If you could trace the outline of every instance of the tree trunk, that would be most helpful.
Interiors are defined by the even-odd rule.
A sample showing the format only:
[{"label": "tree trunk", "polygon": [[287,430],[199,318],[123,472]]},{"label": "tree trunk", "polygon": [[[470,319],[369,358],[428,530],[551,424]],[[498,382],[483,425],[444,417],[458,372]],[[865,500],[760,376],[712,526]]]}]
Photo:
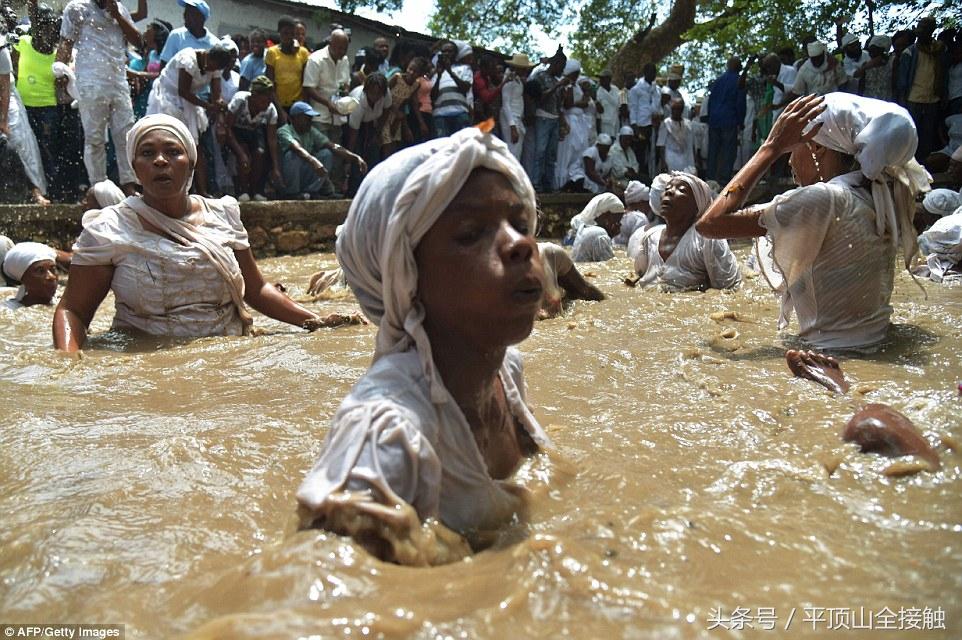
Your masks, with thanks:
[{"label": "tree trunk", "polygon": [[643,66],[649,62],[657,62],[667,56],[682,44],[682,35],[694,25],[697,0],[675,0],[674,5],[667,19],[661,24],[653,28],[639,42],[637,37],[631,39],[621,47],[611,60],[609,65],[612,71],[615,84],[622,86],[625,73],[634,73],[637,77],[641,77]]}]

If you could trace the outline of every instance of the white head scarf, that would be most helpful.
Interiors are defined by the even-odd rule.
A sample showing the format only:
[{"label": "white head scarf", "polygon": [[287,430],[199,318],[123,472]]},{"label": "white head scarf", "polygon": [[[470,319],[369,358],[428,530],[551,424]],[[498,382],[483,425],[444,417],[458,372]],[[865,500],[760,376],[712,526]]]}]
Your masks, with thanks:
[{"label": "white head scarf", "polygon": [[868,42],[867,46],[870,47],[874,46],[878,47],[884,51],[882,52],[887,52],[891,46],[891,37],[886,35],[874,35]]},{"label": "white head scarf", "polygon": [[342,231],[336,242],[336,253],[347,282],[366,316],[378,326],[374,359],[415,348],[431,388],[432,400],[437,403],[446,402],[449,396],[434,368],[430,342],[423,326],[425,311],[417,299],[418,270],[414,255],[415,248],[461,189],[474,169],[483,167],[499,172],[507,178],[527,209],[530,229],[536,228],[537,215],[534,190],[524,170],[502,140],[471,126],[449,137],[436,139],[395,153],[368,173],[352,203]]},{"label": "white head scarf", "polygon": [[611,146],[613,142],[611,136],[605,133],[597,135],[596,145]]},{"label": "white head scarf", "polygon": [[[25,272],[36,262],[47,260],[56,261],[56,250],[44,244],[33,242],[24,242],[14,245],[3,258],[2,267],[4,272],[10,279],[20,282]],[[26,288],[21,284],[13,300],[19,301],[23,299],[26,294]]]},{"label": "white head scarf", "polygon": [[853,34],[849,32],[844,35],[841,41],[841,45],[843,48],[849,45],[854,43],[859,42],[858,37]]},{"label": "white head scarf", "polygon": [[660,215],[661,200],[668,182],[671,174],[663,173],[655,176],[650,187],[649,204],[653,214]]},{"label": "white head scarf", "polygon": [[235,42],[229,34],[220,39],[220,44],[226,49],[230,52],[234,53],[235,55],[239,55],[239,47]]},{"label": "white head scarf", "polygon": [[929,190],[931,176],[914,158],[918,143],[916,127],[909,113],[903,108],[893,103],[835,91],[824,96],[825,109],[812,123],[823,122],[822,126],[813,139],[815,143],[855,157],[860,166],[859,170],[835,179],[851,187],[856,187],[865,179],[871,180],[871,192],[876,218],[876,230],[880,238],[888,230],[896,247],[901,242],[907,267],[917,250],[916,233],[912,223],[916,194]]},{"label": "white head scarf", "polygon": [[694,197],[697,209],[697,219],[707,210],[714,197],[711,187],[704,181],[692,174],[676,171],[669,174],[666,184],[676,179],[681,179],[689,185]]},{"label": "white head scarf", "polygon": [[459,61],[469,55],[473,54],[473,49],[467,42],[458,40],[453,41],[457,48],[457,53],[456,60]]},{"label": "white head scarf", "polygon": [[567,76],[576,72],[580,72],[582,68],[580,61],[572,58],[568,58],[564,67],[563,75]]},{"label": "white head scarf", "polygon": [[944,217],[951,214],[962,205],[962,194],[949,189],[934,189],[926,195],[923,201],[923,207],[930,213]]},{"label": "white head scarf", "polygon": [[634,133],[633,129],[629,126],[622,126],[619,131],[619,137],[624,136],[630,136],[634,137]]},{"label": "white head scarf", "polygon": [[646,184],[636,180],[631,180],[626,187],[624,199],[626,204],[631,204],[641,202],[649,202],[650,190]]},{"label": "white head scarf", "polygon": [[0,265],[1,267],[7,253],[15,246],[15,243],[9,238],[0,234]]},{"label": "white head scarf", "polygon": [[576,232],[586,225],[593,225],[599,216],[605,213],[614,212],[624,213],[625,209],[624,205],[618,197],[612,193],[606,192],[593,197],[580,213],[571,218],[570,223],[571,228]]},{"label": "white head scarf", "polygon": [[196,165],[197,157],[197,148],[189,129],[181,120],[165,114],[154,114],[142,118],[135,123],[128,132],[126,138],[127,148],[132,156],[136,153],[137,146],[144,136],[148,133],[155,130],[162,130],[172,133],[184,146],[192,164]]},{"label": "white head scarf", "polygon": [[816,42],[809,43],[806,48],[809,57],[816,57],[820,55],[825,54],[827,49],[825,44],[819,41],[814,41]]}]

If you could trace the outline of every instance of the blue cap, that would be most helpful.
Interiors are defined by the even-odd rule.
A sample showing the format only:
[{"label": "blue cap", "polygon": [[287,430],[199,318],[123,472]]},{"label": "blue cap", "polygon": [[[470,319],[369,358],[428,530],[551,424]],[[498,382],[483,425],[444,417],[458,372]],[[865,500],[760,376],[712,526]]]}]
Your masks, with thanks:
[{"label": "blue cap", "polygon": [[208,4],[205,0],[177,0],[179,6],[183,7],[190,6],[196,8],[203,16],[206,21],[210,16],[210,8]]},{"label": "blue cap", "polygon": [[321,115],[311,107],[308,103],[301,101],[297,101],[290,107],[289,112],[290,116],[303,115],[314,117]]}]

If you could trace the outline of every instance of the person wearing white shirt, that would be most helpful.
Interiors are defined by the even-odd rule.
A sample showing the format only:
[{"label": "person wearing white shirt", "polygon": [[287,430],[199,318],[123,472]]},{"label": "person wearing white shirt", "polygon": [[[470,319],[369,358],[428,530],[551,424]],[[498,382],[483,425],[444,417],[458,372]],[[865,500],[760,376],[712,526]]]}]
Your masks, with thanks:
[{"label": "person wearing white shirt", "polygon": [[620,128],[617,143],[613,144],[609,152],[611,167],[611,179],[619,189],[625,189],[630,180],[638,180],[640,167],[632,146],[634,138],[634,133],[630,126]]},{"label": "person wearing white shirt", "polygon": [[840,42],[843,52],[842,65],[848,79],[843,89],[850,93],[859,93],[859,78],[855,78],[855,72],[861,68],[870,58],[869,53],[862,49],[858,37],[851,33],[846,33],[842,38]]},{"label": "person wearing white shirt", "polygon": [[613,140],[606,134],[600,134],[598,138],[596,144],[589,147],[582,153],[581,162],[572,164],[568,177],[570,182],[577,184],[581,181],[584,188],[593,193],[600,193],[608,189],[612,160],[610,152]]},{"label": "person wearing white shirt", "polygon": [[661,89],[654,83],[657,71],[654,64],[648,63],[644,68],[644,77],[636,82],[628,94],[629,121],[636,134],[636,155],[640,158],[645,158],[650,173],[655,173],[650,157],[653,150],[653,122],[661,120]]},{"label": "person wearing white shirt", "polygon": [[106,139],[109,125],[116,155],[120,181],[126,190],[132,191],[136,179],[126,149],[126,135],[135,122],[126,76],[126,44],[141,47],[141,34],[132,21],[130,12],[118,0],[72,0],[64,9],[61,28],[61,41],[56,60],[69,65],[76,45],[76,71],[77,101],[84,132],[84,162],[91,185],[107,179]]},{"label": "person wearing white shirt", "polygon": [[[349,38],[343,30],[335,29],[330,36],[328,46],[314,52],[309,56],[304,70],[303,87],[305,96],[314,110],[319,114],[313,121],[313,126],[326,136],[335,144],[340,144],[342,140],[342,128],[347,116],[340,112],[335,103],[342,89],[350,86],[351,79],[350,62],[347,56]],[[334,185],[340,185],[343,179],[343,165],[336,155],[330,176]]]},{"label": "person wearing white shirt", "polygon": [[620,124],[621,89],[611,83],[612,74],[610,69],[604,69],[599,76],[600,85],[596,92],[596,102],[600,116],[599,133],[604,133],[613,137],[619,133]]},{"label": "person wearing white shirt", "polygon": [[684,172],[692,175],[696,175],[694,151],[694,142],[695,136],[689,120],[683,117],[684,105],[680,100],[676,99],[671,101],[671,117],[663,122],[660,128],[656,145],[662,170],[669,172]]},{"label": "person wearing white shirt", "polygon": [[516,54],[505,63],[508,68],[506,81],[501,90],[502,102],[499,120],[502,138],[507,144],[512,154],[520,161],[522,157],[526,128],[524,121],[524,84],[534,66],[529,60],[527,54]]}]

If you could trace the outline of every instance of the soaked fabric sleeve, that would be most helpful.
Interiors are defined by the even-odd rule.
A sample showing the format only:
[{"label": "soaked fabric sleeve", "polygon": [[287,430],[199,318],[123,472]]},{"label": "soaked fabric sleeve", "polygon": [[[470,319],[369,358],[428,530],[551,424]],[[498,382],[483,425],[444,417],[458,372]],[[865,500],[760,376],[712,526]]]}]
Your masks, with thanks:
[{"label": "soaked fabric sleeve", "polygon": [[738,262],[725,239],[705,239],[703,247],[704,257],[711,288],[722,289],[730,289],[741,283],[741,277]]},{"label": "soaked fabric sleeve", "polygon": [[359,491],[372,490],[372,499],[391,507],[401,500],[411,505],[422,519],[439,516],[441,477],[441,463],[429,441],[419,428],[419,416],[405,407],[386,399],[353,406],[337,414],[320,458],[306,477],[297,494],[299,502],[312,511],[322,511],[328,497],[339,491]]},{"label": "soaked fabric sleeve", "polygon": [[794,282],[804,271],[812,266],[822,246],[834,215],[835,207],[835,189],[823,183],[813,185],[792,190],[778,196],[770,203],[754,208],[761,213],[759,224],[768,231],[772,238],[776,263],[789,282]]},{"label": "soaked fabric sleeve", "polygon": [[592,225],[585,225],[577,232],[572,251],[572,260],[576,262],[601,262],[609,260],[614,257],[614,252],[611,239],[603,228]]},{"label": "soaked fabric sleeve", "polygon": [[71,264],[82,266],[99,266],[114,265],[123,246],[126,241],[128,234],[116,208],[111,206],[98,212],[94,211],[85,214],[84,228],[72,247],[73,255]]},{"label": "soaked fabric sleeve", "polygon": [[247,232],[241,221],[241,215],[238,201],[229,195],[219,199],[211,199],[205,200],[209,210],[216,216],[230,238],[228,245],[231,249],[238,250],[250,249],[250,245]]}]

